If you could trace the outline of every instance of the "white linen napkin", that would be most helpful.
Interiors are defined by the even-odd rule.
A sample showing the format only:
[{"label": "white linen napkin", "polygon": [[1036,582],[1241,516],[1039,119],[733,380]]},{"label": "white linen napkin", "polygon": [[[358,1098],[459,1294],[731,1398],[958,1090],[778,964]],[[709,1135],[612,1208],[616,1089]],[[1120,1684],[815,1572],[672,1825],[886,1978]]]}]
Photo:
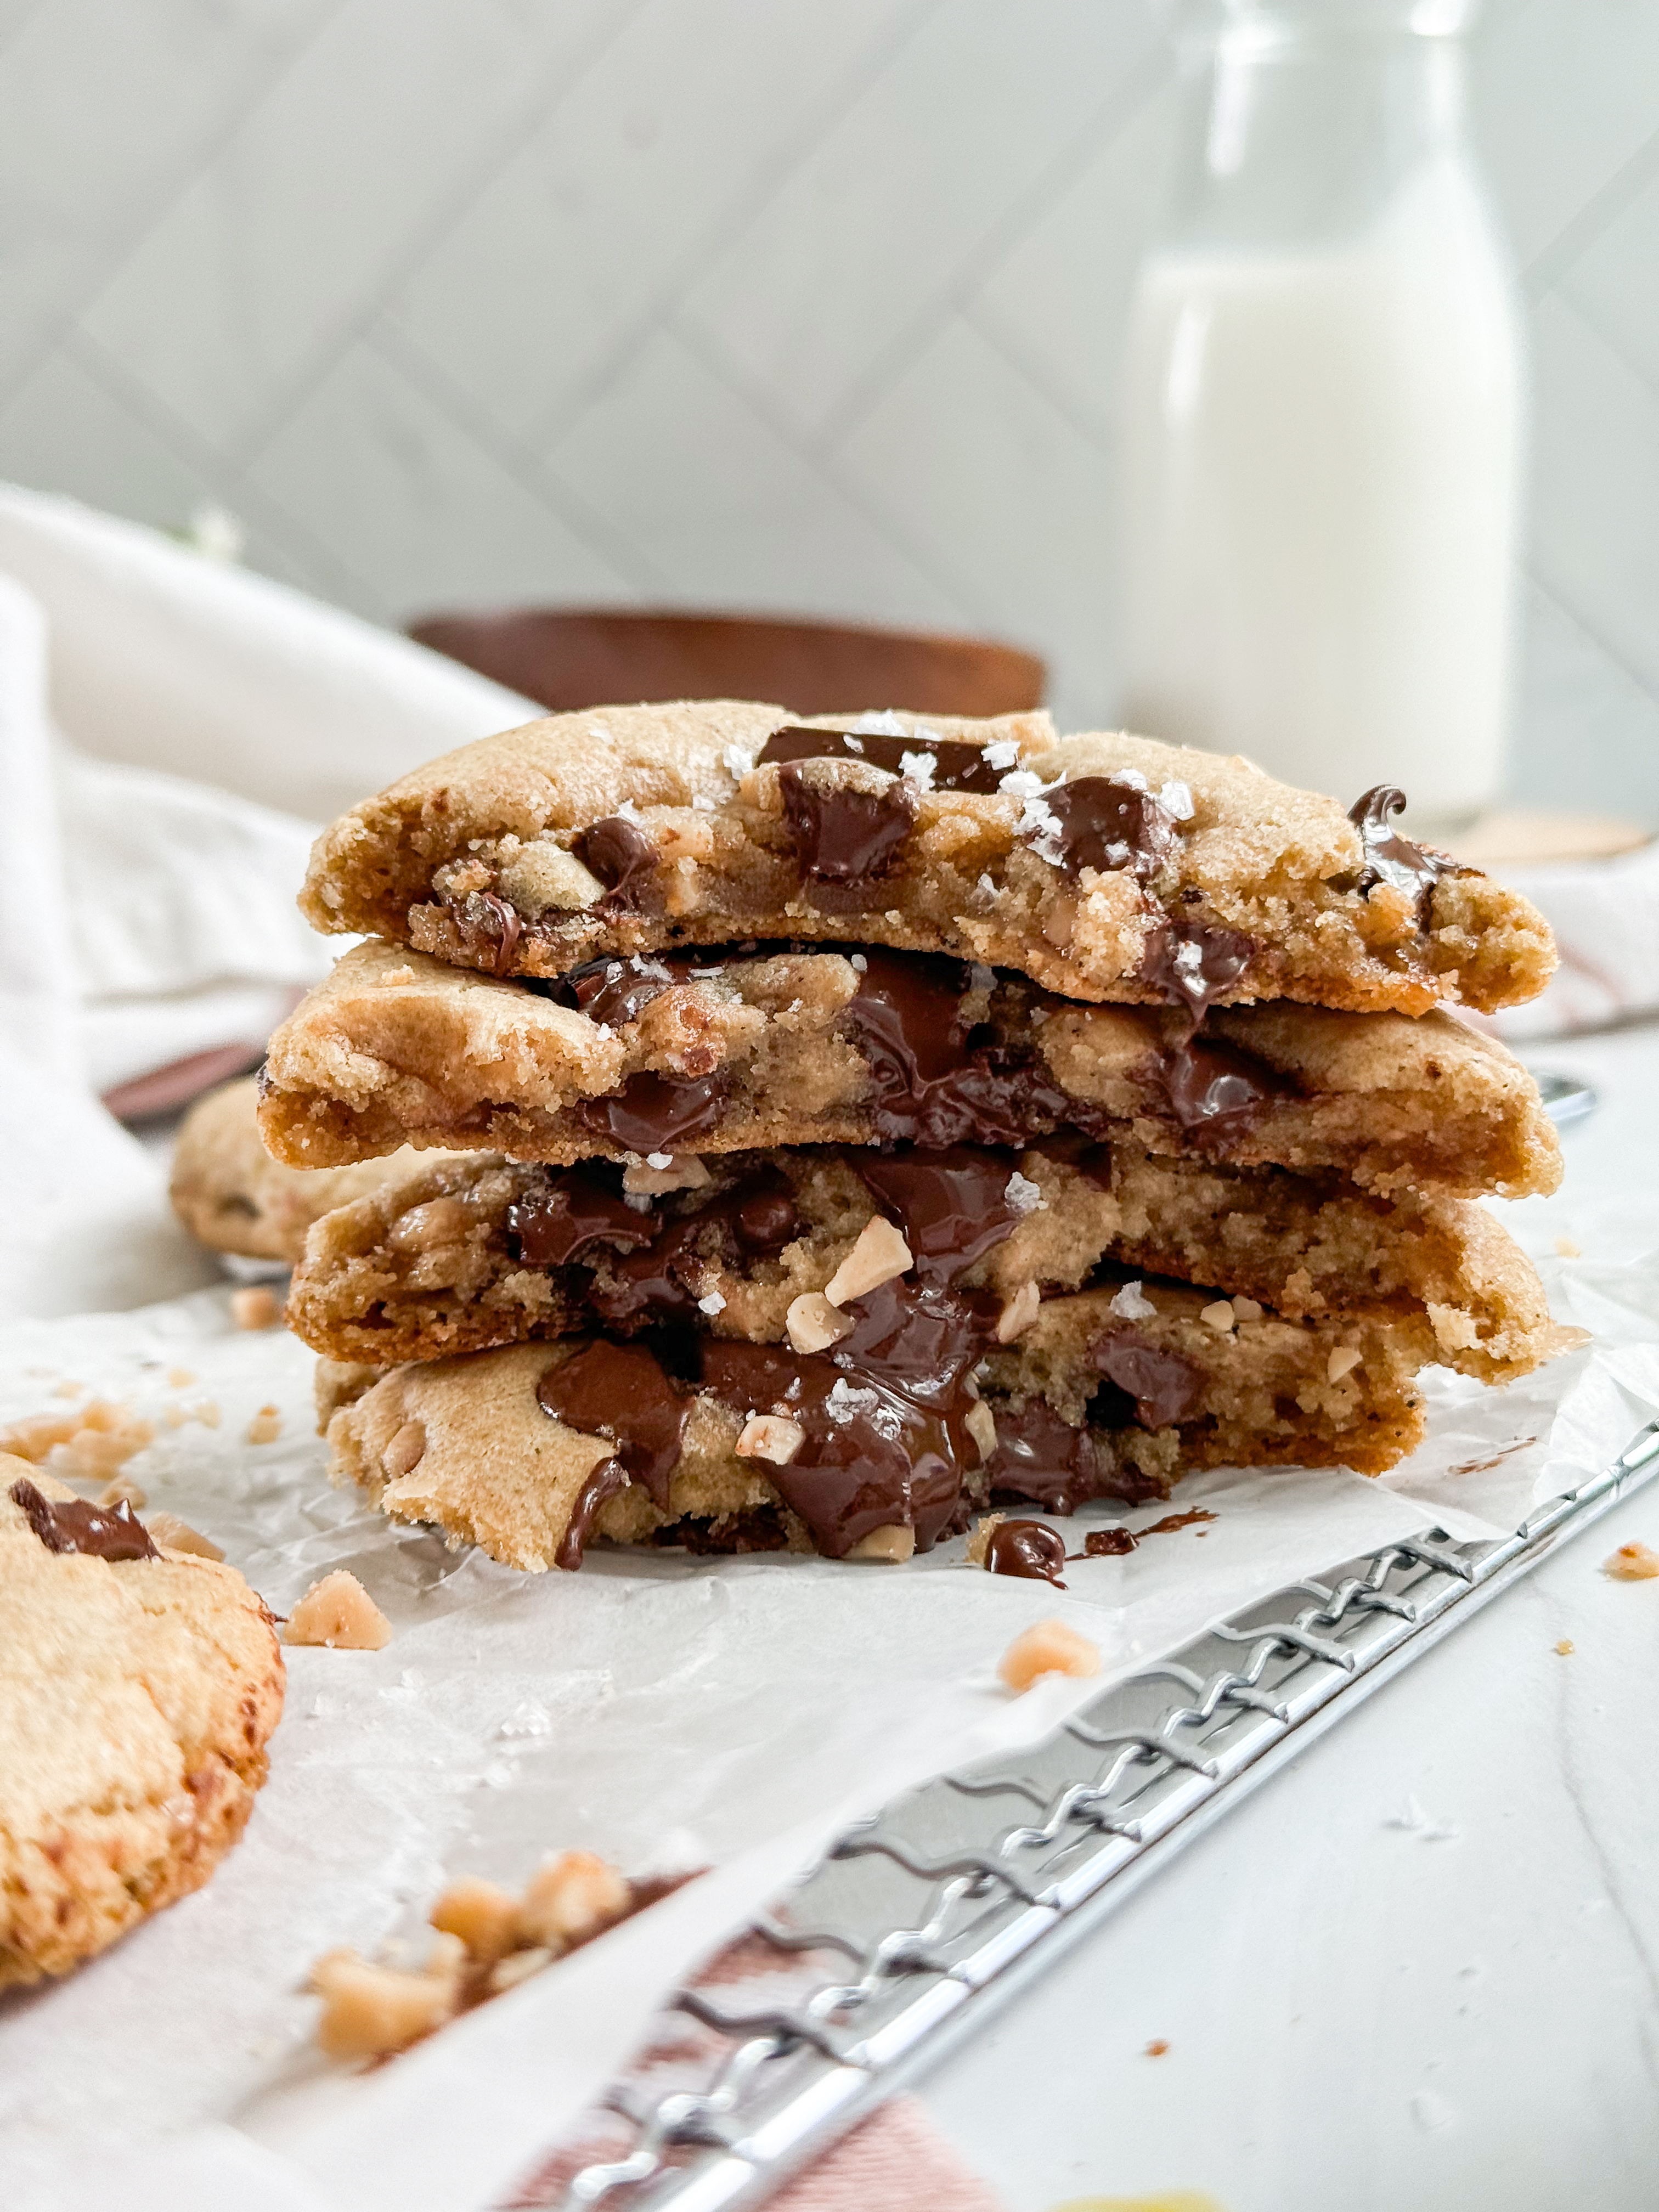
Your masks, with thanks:
[{"label": "white linen napkin", "polygon": [[357,799],[440,751],[534,715],[533,704],[419,647],[290,590],[70,501],[0,485],[0,1188],[7,1205],[0,1314],[50,1314],[123,1306],[190,1289],[212,1273],[168,1216],[158,1166],[96,1103],[110,1087],[214,1046],[258,1042],[338,951],[305,926],[293,902],[316,827]]}]

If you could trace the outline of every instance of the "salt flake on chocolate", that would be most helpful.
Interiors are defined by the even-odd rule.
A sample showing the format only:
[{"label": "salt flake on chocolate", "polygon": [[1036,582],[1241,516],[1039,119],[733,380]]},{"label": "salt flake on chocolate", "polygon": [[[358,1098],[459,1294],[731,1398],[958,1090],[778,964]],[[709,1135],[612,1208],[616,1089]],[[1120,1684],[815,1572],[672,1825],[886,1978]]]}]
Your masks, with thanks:
[{"label": "salt flake on chocolate", "polygon": [[891,710],[867,710],[859,715],[851,726],[852,732],[860,735],[871,735],[904,738],[910,734],[899,715]]},{"label": "salt flake on chocolate", "polygon": [[1037,1210],[1046,1210],[1046,1202],[1042,1198],[1040,1186],[1016,1170],[1010,1176],[1005,1188],[1004,1196],[1008,1206],[1018,1213],[1024,1215]]},{"label": "salt flake on chocolate", "polygon": [[992,739],[983,749],[983,757],[989,767],[998,770],[1017,769],[1019,756],[1017,742],[1011,738]]},{"label": "salt flake on chocolate", "polygon": [[937,757],[931,752],[913,752],[907,750],[902,754],[900,765],[902,775],[924,790],[932,790],[938,766]]}]

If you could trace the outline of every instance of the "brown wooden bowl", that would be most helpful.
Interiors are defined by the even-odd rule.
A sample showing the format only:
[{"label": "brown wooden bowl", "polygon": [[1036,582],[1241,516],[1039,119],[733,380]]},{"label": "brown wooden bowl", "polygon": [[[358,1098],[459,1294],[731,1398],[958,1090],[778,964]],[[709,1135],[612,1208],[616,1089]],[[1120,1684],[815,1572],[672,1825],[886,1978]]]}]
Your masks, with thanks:
[{"label": "brown wooden bowl", "polygon": [[735,697],[774,701],[800,714],[897,707],[932,714],[985,716],[1035,708],[1043,699],[1047,671],[1042,659],[1010,646],[965,637],[939,636],[804,621],[638,611],[525,610],[490,614],[432,616],[410,624],[410,636],[555,711],[682,698]]}]

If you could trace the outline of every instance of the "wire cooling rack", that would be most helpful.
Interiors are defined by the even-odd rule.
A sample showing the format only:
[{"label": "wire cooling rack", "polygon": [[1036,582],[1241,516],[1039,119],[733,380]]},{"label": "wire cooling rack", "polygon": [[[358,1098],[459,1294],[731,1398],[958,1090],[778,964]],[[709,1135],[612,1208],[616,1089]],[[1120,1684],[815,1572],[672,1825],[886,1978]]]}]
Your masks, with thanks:
[{"label": "wire cooling rack", "polygon": [[1036,1746],[936,1778],[851,1827],[753,1923],[729,1978],[673,1992],[651,2042],[680,2068],[672,2087],[615,2092],[611,2100],[632,2147],[539,2193],[533,2180],[506,2203],[580,2212],[731,2212],[752,2205],[1021,1986],[1246,1793],[1552,1550],[1659,1472],[1659,1422],[1593,1480],[1537,1507],[1508,1538],[1469,1544],[1433,1527],[1262,1598],[1097,1697]]}]

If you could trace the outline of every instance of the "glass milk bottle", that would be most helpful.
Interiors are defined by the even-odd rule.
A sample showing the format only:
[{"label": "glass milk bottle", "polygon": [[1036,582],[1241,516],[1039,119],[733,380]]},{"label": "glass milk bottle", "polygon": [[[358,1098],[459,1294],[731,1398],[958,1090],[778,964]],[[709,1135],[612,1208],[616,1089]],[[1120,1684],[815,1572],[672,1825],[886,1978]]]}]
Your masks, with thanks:
[{"label": "glass milk bottle", "polygon": [[1523,352],[1516,288],[1465,137],[1462,29],[1470,12],[1463,0],[1231,0],[1191,81],[1170,221],[1144,258],[1133,298],[1123,378],[1125,720],[1130,728],[1250,757],[1285,780],[1351,798],[1377,782],[1403,787],[1416,828],[1455,827],[1491,800],[1498,788],[1507,708],[1525,415]]}]

